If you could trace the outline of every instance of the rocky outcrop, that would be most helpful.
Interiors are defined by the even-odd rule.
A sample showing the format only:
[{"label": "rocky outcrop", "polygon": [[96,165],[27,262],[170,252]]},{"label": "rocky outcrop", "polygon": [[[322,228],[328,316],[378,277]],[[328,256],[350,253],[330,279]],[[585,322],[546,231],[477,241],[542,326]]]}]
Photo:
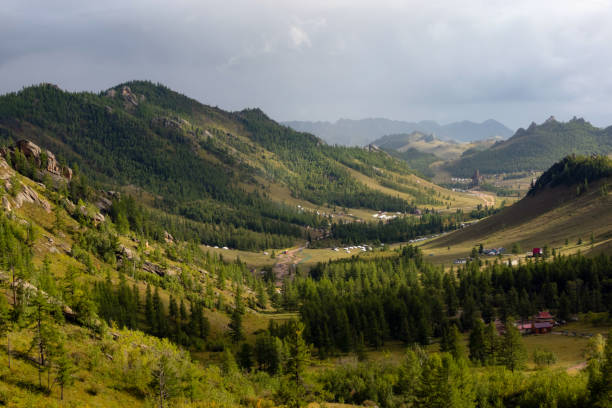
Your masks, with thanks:
[{"label": "rocky outcrop", "polygon": [[3,157],[0,157],[0,180],[7,180],[11,178],[15,173],[13,169],[11,168]]},{"label": "rocky outcrop", "polygon": [[24,203],[29,203],[36,204],[40,206],[47,212],[51,212],[51,205],[46,200],[41,198],[33,189],[26,185],[22,185],[21,191],[15,196],[14,200],[16,208],[20,208]]},{"label": "rocky outcrop", "polygon": [[184,126],[190,127],[191,125],[188,121],[182,118],[178,117],[168,118],[170,117],[157,117],[152,119],[152,124],[158,126],[174,129],[179,129]]},{"label": "rocky outcrop", "polygon": [[122,244],[119,244],[117,248],[117,253],[121,258],[125,258],[129,260],[133,260],[136,259],[136,255],[135,255],[134,251]]},{"label": "rocky outcrop", "polygon": [[148,261],[144,261],[141,268],[147,272],[156,274],[161,277],[165,276],[165,272],[163,268],[160,266],[156,264],[152,263]]},{"label": "rocky outcrop", "polygon": [[164,239],[166,243],[173,243],[174,241],[174,239],[172,235],[166,231],[164,231]]},{"label": "rocky outcrop", "polygon": [[109,89],[106,93],[106,97],[115,98],[118,94],[124,101],[124,106],[129,109],[129,108],[133,108],[137,106],[146,99],[144,95],[138,95],[132,92],[131,88],[128,86],[123,86],[119,92],[115,89]]},{"label": "rocky outcrop", "polygon": [[112,205],[112,201],[108,198],[103,196],[101,196],[96,200],[95,205],[100,211],[103,211],[108,212],[110,209]]},{"label": "rocky outcrop", "polygon": [[21,290],[30,291],[34,293],[38,292],[51,303],[60,307],[65,316],[72,319],[76,318],[77,314],[66,304],[60,300],[48,294],[44,291],[38,288],[30,282],[18,278],[14,280],[7,274],[3,272],[0,272],[0,281],[4,281],[9,282],[9,286],[12,288],[18,288]]},{"label": "rocky outcrop", "polygon": [[5,211],[10,212],[12,209],[11,205],[7,197],[5,196],[3,196],[2,199],[2,207]]},{"label": "rocky outcrop", "polygon": [[93,219],[95,223],[101,223],[105,221],[105,216],[99,212],[95,214],[94,213]]},{"label": "rocky outcrop", "polygon": [[89,218],[93,220],[96,225],[105,221],[105,216],[99,212],[95,213],[89,211],[87,207],[83,205],[78,208],[78,210],[82,216]]},{"label": "rocky outcrop", "polygon": [[33,161],[38,168],[51,174],[57,177],[62,177],[71,180],[73,173],[71,168],[60,165],[54,154],[48,150],[44,150],[34,143],[26,139],[23,139],[16,142],[15,146],[9,148],[5,148],[0,151],[0,155],[4,157],[18,150],[27,158]]},{"label": "rocky outcrop", "polygon": [[71,201],[67,198],[63,198],[61,202],[64,207],[68,212],[68,213],[73,214],[76,209],[76,205]]}]

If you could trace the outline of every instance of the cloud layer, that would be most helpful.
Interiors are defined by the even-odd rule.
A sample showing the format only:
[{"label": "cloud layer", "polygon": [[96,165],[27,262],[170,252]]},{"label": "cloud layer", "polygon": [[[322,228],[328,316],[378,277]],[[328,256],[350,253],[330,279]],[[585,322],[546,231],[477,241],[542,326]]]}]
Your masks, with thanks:
[{"label": "cloud layer", "polygon": [[156,80],[206,103],[233,110],[258,106],[278,120],[333,120],[339,118],[385,117],[408,120],[434,119],[444,122],[466,119],[481,120],[493,117],[513,127],[525,126],[553,114],[562,119],[580,115],[600,126],[612,124],[612,19],[612,1],[430,1],[387,1],[193,0],[162,1],[146,0],[91,2],[75,0],[4,0],[0,21],[0,92],[14,91],[32,83],[55,82],[65,89],[98,91],[130,79]]}]

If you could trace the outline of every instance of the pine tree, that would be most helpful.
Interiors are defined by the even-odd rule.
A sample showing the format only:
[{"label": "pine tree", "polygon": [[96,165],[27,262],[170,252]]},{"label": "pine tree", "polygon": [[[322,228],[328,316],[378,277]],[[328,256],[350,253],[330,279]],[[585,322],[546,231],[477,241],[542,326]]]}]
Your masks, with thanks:
[{"label": "pine tree", "polygon": [[451,407],[462,408],[474,407],[475,395],[472,385],[473,381],[469,376],[469,370],[462,361],[457,362],[448,354],[433,354],[426,359],[421,372],[420,385],[414,406],[421,408],[428,408],[432,407],[439,408]]},{"label": "pine tree", "polygon": [[240,367],[244,370],[248,372],[250,371],[253,365],[253,347],[247,343],[243,343],[237,355],[237,362]]},{"label": "pine tree", "polygon": [[234,342],[239,342],[245,339],[244,331],[242,325],[242,320],[244,312],[244,308],[242,298],[242,294],[241,289],[238,284],[235,291],[235,302],[234,309],[231,316],[231,320],[229,324],[230,332],[230,336]]},{"label": "pine tree", "polygon": [[38,368],[39,386],[42,386],[42,375],[43,371],[48,370],[50,363],[50,358],[57,346],[59,337],[59,333],[55,325],[54,307],[47,300],[44,296],[41,291],[37,291],[31,302],[31,306],[30,321],[33,327],[34,335],[31,341],[31,348],[36,351],[38,359],[37,364]]},{"label": "pine tree", "polygon": [[456,325],[450,324],[447,329],[443,330],[443,337],[441,340],[440,349],[444,352],[449,352],[454,358],[458,360],[464,357],[465,352],[463,346],[461,342],[461,335]]},{"label": "pine tree", "polygon": [[58,357],[56,362],[57,372],[55,381],[60,385],[60,399],[63,400],[64,398],[64,388],[70,385],[74,382],[73,376],[75,371],[74,366],[70,357],[63,347]]},{"label": "pine tree", "polygon": [[152,301],[154,317],[153,316],[154,328],[154,332],[156,336],[161,337],[166,337],[168,332],[167,327],[167,318],[164,306],[161,300],[158,287],[156,287],[154,292]]},{"label": "pine tree", "polygon": [[192,303],[191,308],[190,320],[189,321],[188,328],[190,335],[201,339],[205,339],[208,335],[210,326],[208,319],[204,316],[202,306],[200,303]]},{"label": "pine tree", "polygon": [[509,318],[505,326],[505,333],[502,340],[501,358],[504,365],[512,371],[519,370],[523,368],[527,359],[527,354],[521,335],[516,327],[512,318]]},{"label": "pine tree", "polygon": [[155,310],[154,312],[153,302],[150,285],[147,284],[146,292],[145,305],[145,317],[146,323],[149,328],[152,332],[155,332],[155,325],[154,316]]},{"label": "pine tree", "polygon": [[178,369],[176,363],[168,351],[162,350],[161,354],[155,363],[151,373],[152,380],[151,385],[158,404],[158,408],[165,408],[167,400],[177,395],[179,391],[180,381]]},{"label": "pine tree", "polygon": [[601,368],[600,386],[597,393],[594,397],[595,406],[602,407],[608,407],[612,406],[612,329],[609,333],[605,348],[603,354],[603,361]]},{"label": "pine tree", "polygon": [[172,327],[170,329],[170,335],[175,341],[180,338],[180,333],[181,329],[180,324],[179,309],[176,300],[171,293],[169,301],[169,313],[168,315],[170,319]]},{"label": "pine tree", "polygon": [[476,306],[474,300],[472,296],[468,296],[464,302],[463,308],[460,319],[461,321],[461,325],[463,330],[470,330],[473,326],[474,322],[476,318]]},{"label": "pine tree", "polygon": [[485,360],[485,365],[493,365],[497,364],[498,359],[499,347],[500,339],[493,321],[486,326],[484,336]]},{"label": "pine tree", "polygon": [[276,374],[280,371],[281,365],[281,351],[282,345],[280,340],[276,337],[266,334],[258,336],[256,339],[254,353],[259,369],[263,370],[272,375]]},{"label": "pine tree", "polygon": [[304,324],[296,320],[293,320],[288,323],[288,334],[285,340],[287,351],[287,355],[285,365],[285,373],[295,385],[299,385],[301,382],[301,376],[305,367],[310,360],[310,352],[302,336],[304,329]]},{"label": "pine tree", "polygon": [[469,356],[471,361],[478,364],[484,364],[486,359],[485,336],[485,327],[481,320],[476,320],[474,327],[471,333],[469,339]]}]

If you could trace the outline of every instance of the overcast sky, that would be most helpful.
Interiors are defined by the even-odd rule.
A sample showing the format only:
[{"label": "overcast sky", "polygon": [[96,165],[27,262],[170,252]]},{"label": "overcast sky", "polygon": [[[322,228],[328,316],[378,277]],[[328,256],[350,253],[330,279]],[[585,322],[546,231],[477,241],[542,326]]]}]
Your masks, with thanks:
[{"label": "overcast sky", "polygon": [[333,120],[344,118],[384,117],[403,120],[435,119],[443,123],[464,119],[478,121],[494,118],[513,128],[528,126],[531,121],[542,122],[551,114],[562,120],[581,115],[600,127],[612,124],[612,1],[516,0],[457,1],[263,0],[103,0],[2,0],[0,15],[0,93],[14,91],[33,83],[52,82],[66,89],[99,91],[130,79],[148,79],[162,83],[203,102],[231,110],[259,106],[276,120]]}]

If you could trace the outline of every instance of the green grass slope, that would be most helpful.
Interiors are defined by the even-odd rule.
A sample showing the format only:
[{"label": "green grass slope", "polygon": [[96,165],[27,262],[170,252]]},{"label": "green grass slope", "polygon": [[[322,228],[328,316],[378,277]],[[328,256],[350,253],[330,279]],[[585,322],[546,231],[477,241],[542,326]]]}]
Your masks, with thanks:
[{"label": "green grass slope", "polygon": [[[56,153],[61,160],[77,168],[94,183],[109,189],[121,189],[135,193],[146,203],[179,217],[179,222],[202,235],[201,231],[214,225],[220,234],[209,234],[208,244],[227,245],[227,236],[240,237],[231,244],[241,249],[259,249],[272,246],[283,247],[305,237],[305,228],[326,226],[327,219],[280,204],[285,198],[272,195],[280,188],[287,189],[292,198],[320,206],[406,212],[421,204],[433,204],[439,201],[417,182],[397,182],[397,178],[412,176],[413,171],[406,163],[380,151],[328,146],[315,136],[295,131],[272,120],[258,109],[229,112],[205,105],[160,85],[144,81],[132,81],[99,93],[70,93],[48,84],[26,88],[19,92],[0,96],[0,141],[6,145],[24,137]],[[390,186],[387,192],[368,186],[354,176],[353,170],[367,177],[376,177]],[[174,233],[186,239],[190,238],[175,228]],[[166,222],[163,227],[170,230],[172,222]]]},{"label": "green grass slope", "polygon": [[496,144],[487,150],[466,155],[458,160],[450,163],[445,168],[454,175],[464,177],[471,177],[476,169],[485,174],[510,173],[531,170],[545,170],[555,162],[569,154],[609,154],[612,150],[612,127],[601,129],[593,126],[584,120],[575,118],[567,122],[558,122],[552,117],[540,125],[533,123],[526,129],[519,129],[514,136],[507,140]]},{"label": "green grass slope", "polygon": [[612,196],[609,192],[612,185],[612,162],[604,157],[587,158],[581,157],[568,157],[553,166],[540,177],[526,197],[502,211],[466,228],[454,232],[427,243],[424,248],[442,258],[447,262],[456,257],[467,256],[472,248],[481,243],[486,247],[505,247],[509,253],[513,243],[518,243],[524,250],[547,245],[551,248],[559,248],[562,252],[589,251],[599,251],[609,247],[612,236]]}]

